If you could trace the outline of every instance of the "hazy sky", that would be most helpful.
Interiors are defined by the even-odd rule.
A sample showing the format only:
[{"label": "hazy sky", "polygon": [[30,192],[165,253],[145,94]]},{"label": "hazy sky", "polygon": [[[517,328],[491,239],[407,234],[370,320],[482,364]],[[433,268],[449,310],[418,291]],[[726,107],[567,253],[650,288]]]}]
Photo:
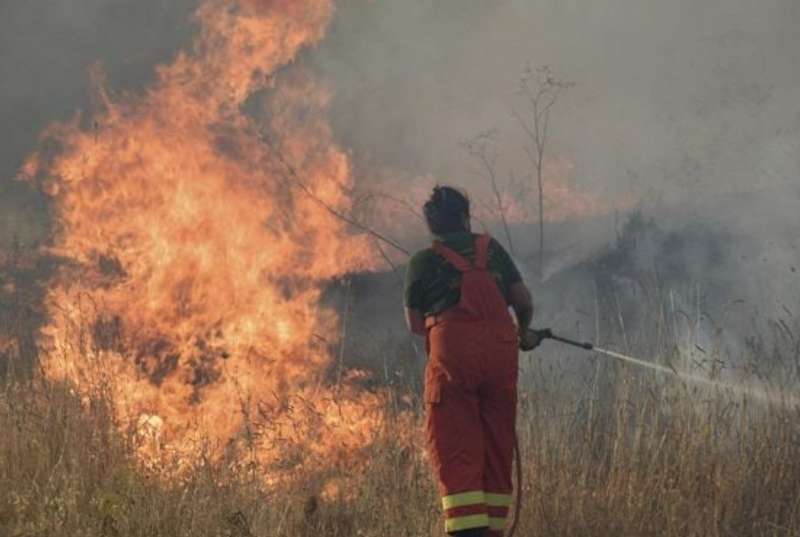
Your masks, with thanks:
[{"label": "hazy sky", "polygon": [[312,56],[338,92],[334,120],[344,140],[371,161],[457,181],[463,173],[464,154],[456,147],[459,140],[487,128],[498,128],[502,137],[501,154],[511,160],[523,141],[509,111],[522,104],[514,93],[524,64],[550,65],[556,74],[577,84],[554,109],[553,150],[575,162],[575,180],[592,188],[620,192],[635,188],[643,194],[667,181],[683,189],[701,182],[705,190],[724,190],[750,183],[760,176],[775,174],[797,178],[800,123],[800,3],[795,0],[684,0],[522,1],[431,0],[412,2],[344,2],[327,40]]},{"label": "hazy sky", "polygon": [[[434,0],[407,1],[347,0],[340,2],[327,39],[299,60],[313,68],[335,93],[331,117],[340,142],[353,151],[362,182],[373,180],[371,172],[378,169],[471,185],[466,156],[457,143],[481,130],[497,128],[502,171],[528,172],[521,150],[524,141],[510,111],[522,104],[514,90],[525,63],[550,66],[561,77],[576,84],[554,108],[551,153],[569,159],[576,188],[608,197],[633,193],[637,199],[701,199],[708,203],[747,189],[765,192],[762,199],[792,207],[800,202],[800,3],[795,0]],[[35,146],[37,134],[52,120],[64,119],[88,105],[87,68],[96,61],[103,62],[114,90],[138,90],[151,80],[153,65],[167,60],[191,38],[193,0],[0,0],[0,177],[9,178]],[[798,222],[788,213],[764,215],[783,231],[794,233]],[[11,211],[7,194],[3,211]]]}]

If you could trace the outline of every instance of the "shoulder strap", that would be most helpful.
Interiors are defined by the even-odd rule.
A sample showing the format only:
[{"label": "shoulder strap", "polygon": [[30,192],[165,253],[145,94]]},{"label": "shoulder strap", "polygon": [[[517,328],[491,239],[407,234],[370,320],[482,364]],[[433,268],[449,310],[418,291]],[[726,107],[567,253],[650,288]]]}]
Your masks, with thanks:
[{"label": "shoulder strap", "polygon": [[491,238],[488,234],[482,234],[477,237],[475,247],[476,254],[475,255],[475,267],[478,269],[485,270],[488,266],[488,249]]},{"label": "shoulder strap", "polygon": [[434,241],[432,247],[433,251],[444,258],[456,268],[459,272],[466,272],[472,269],[472,265],[460,255],[453,250],[447,247],[439,241]]}]

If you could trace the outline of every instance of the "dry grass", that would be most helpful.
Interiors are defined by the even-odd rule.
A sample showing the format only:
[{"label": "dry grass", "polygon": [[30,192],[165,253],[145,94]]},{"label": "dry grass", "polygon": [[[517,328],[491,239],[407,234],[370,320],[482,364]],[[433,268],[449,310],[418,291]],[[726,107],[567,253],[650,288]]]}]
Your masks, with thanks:
[{"label": "dry grass", "polygon": [[[541,370],[532,375],[562,390],[532,389],[521,401],[520,431],[524,469],[524,506],[518,535],[665,536],[800,535],[800,422],[796,409],[746,406],[727,395],[702,392],[614,366],[598,365],[589,384],[570,391],[544,363]],[[114,426],[108,402],[101,395],[84,405],[65,387],[36,380],[6,383],[0,401],[0,532],[4,536],[74,535],[255,536],[383,536],[390,535],[423,536],[440,534],[437,504],[425,461],[419,450],[384,442],[372,446],[361,469],[364,477],[352,480],[350,468],[332,468],[323,475],[305,475],[298,468],[295,480],[273,490],[263,488],[258,479],[232,470],[236,465],[206,463],[202,458],[182,480],[167,482],[141,469],[132,456],[131,441]],[[325,501],[320,490],[342,479],[346,493]]]},{"label": "dry grass", "polygon": [[788,408],[751,408],[727,394],[697,391],[685,386],[675,391],[653,383],[652,377],[636,380],[626,377],[603,410],[592,408],[592,399],[577,402],[571,407],[541,397],[525,400],[521,432],[525,449],[527,496],[522,522],[522,535],[663,536],[705,536],[800,535],[800,414]]},{"label": "dry grass", "polygon": [[[142,468],[131,455],[132,443],[114,426],[111,411],[103,398],[84,405],[64,386],[30,381],[20,384],[8,383],[0,397],[0,535],[28,536],[77,535],[207,536],[314,535],[426,535],[434,532],[438,519],[426,468],[418,453],[390,444],[375,445],[361,471],[370,479],[349,479],[352,470],[344,467],[331,469],[323,475],[302,475],[301,468],[292,482],[276,489],[264,489],[258,477],[232,469],[237,465],[207,463],[202,457],[182,479],[168,482]],[[332,500],[323,500],[320,492],[325,485],[339,481],[357,486]]]},{"label": "dry grass", "polygon": [[[518,535],[619,537],[668,536],[800,536],[800,409],[787,405],[760,405],[731,393],[703,390],[654,373],[570,353],[527,363],[523,377],[519,429],[524,473],[523,506]],[[0,536],[233,536],[417,537],[442,534],[438,502],[421,446],[397,445],[391,436],[372,445],[356,462],[315,473],[294,467],[292,478],[279,487],[264,487],[260,469],[244,471],[236,461],[209,462],[202,456],[181,479],[165,480],[155,471],[143,469],[133,455],[134,438],[114,424],[111,400],[100,390],[89,400],[81,401],[65,386],[45,381],[36,374],[13,375],[8,367],[0,384]],[[764,376],[764,369],[787,386],[797,386],[799,349],[795,332],[785,323],[771,335],[753,339],[743,371],[726,373],[726,378]],[[675,351],[664,328],[652,323],[654,329],[638,338],[626,333],[617,346],[662,362],[675,362]],[[28,338],[13,339],[0,350],[2,363],[23,363],[34,358],[18,355]],[[399,393],[418,390],[418,378],[405,374],[409,387],[392,378],[391,389]],[[382,372],[410,351],[398,348],[378,369]],[[387,411],[387,431],[403,422],[393,423],[391,403]],[[339,494],[323,494],[337,484]],[[28,373],[36,367],[16,367]]]}]

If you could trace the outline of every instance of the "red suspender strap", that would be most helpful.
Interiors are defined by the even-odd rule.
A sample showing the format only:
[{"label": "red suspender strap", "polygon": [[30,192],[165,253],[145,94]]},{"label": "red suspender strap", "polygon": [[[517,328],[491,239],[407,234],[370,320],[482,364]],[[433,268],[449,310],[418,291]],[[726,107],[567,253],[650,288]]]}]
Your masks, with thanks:
[{"label": "red suspender strap", "polygon": [[485,270],[488,266],[488,248],[491,238],[488,234],[481,234],[476,240],[475,267],[480,270]]},{"label": "red suspender strap", "polygon": [[433,242],[432,250],[437,254],[445,258],[449,262],[458,270],[461,272],[466,272],[472,269],[472,265],[460,255],[437,240]]}]

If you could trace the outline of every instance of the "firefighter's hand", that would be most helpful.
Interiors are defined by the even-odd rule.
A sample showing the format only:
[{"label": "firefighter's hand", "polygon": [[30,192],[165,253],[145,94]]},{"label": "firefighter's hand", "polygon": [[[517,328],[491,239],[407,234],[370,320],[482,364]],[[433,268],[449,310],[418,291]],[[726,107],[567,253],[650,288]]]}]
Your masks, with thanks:
[{"label": "firefighter's hand", "polygon": [[519,340],[519,349],[526,352],[532,350],[539,346],[541,342],[544,338],[542,332],[528,328],[520,333]]}]

